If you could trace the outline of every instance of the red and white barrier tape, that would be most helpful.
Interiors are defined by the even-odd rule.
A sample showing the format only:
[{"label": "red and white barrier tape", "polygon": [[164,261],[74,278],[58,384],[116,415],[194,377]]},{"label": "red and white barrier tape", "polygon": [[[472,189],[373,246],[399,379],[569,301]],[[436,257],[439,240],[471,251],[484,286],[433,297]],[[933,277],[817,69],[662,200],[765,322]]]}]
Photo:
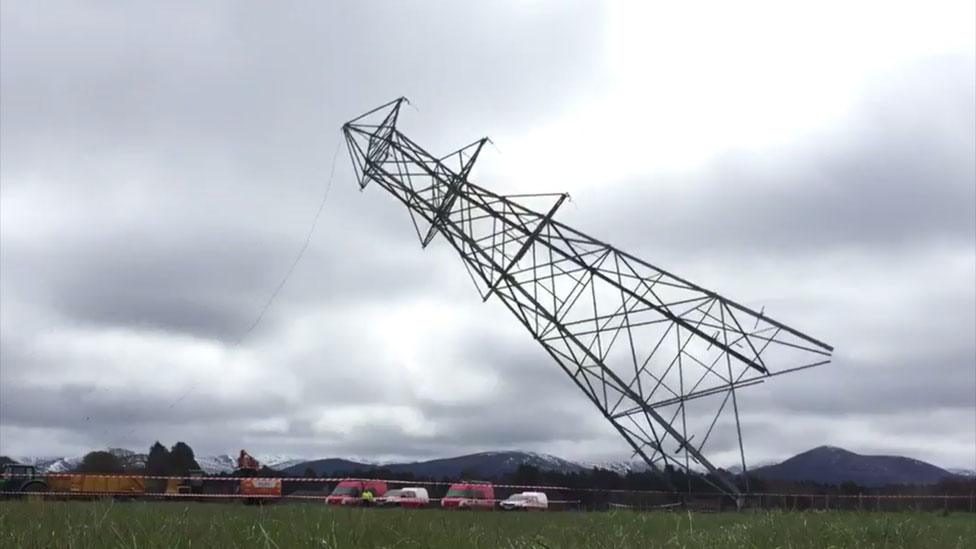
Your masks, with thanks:
[{"label": "red and white barrier tape", "polygon": [[[260,479],[281,481],[282,483],[295,482],[337,483],[345,481],[368,482],[382,482],[390,485],[449,486],[456,484],[479,484],[475,482],[462,482],[385,479],[346,477],[242,477],[220,476],[177,476],[113,474],[59,473],[49,473],[41,475],[10,475],[4,478],[70,478],[80,476],[87,478],[159,480],[238,482],[245,479]],[[547,485],[526,485],[489,483],[495,488],[531,491],[569,491],[581,493],[625,494],[646,495],[665,495],[673,497],[723,497],[726,495],[716,492],[705,492],[687,493],[656,490],[583,488]],[[943,495],[925,494],[921,495],[903,494],[829,494],[752,492],[741,494],[744,498],[765,497],[781,497],[819,498],[826,497],[840,499],[866,498],[897,499],[970,499],[971,495]]]},{"label": "red and white barrier tape", "polygon": [[[284,482],[301,482],[336,483],[345,481],[368,482],[383,482],[390,485],[449,486],[456,484],[480,484],[482,482],[385,479],[354,477],[245,477],[223,476],[172,476],[150,475],[116,474],[60,473],[46,473],[33,477],[26,475],[10,475],[14,477],[35,478],[39,477],[50,478],[69,478],[81,475],[87,478],[100,478],[111,479],[134,478],[148,480],[212,481],[237,482],[246,478],[259,478]],[[532,491],[540,491],[544,490],[555,491],[595,492],[604,493],[632,493],[674,495],[678,493],[658,490],[611,489],[589,488],[576,488],[553,485],[529,485],[494,483],[487,483],[496,488]],[[717,493],[707,495],[721,496],[723,494]]]},{"label": "red and white barrier tape", "polygon": [[[261,494],[208,494],[174,493],[132,492],[118,491],[46,491],[34,492],[0,491],[0,496],[20,496],[63,497],[76,497],[81,498],[96,497],[159,498],[189,498],[212,499],[261,499],[274,500],[285,499],[308,500],[326,500],[330,495],[288,494],[283,495]],[[580,504],[580,500],[550,500],[549,505]],[[442,498],[430,498],[428,503],[439,503]],[[500,499],[482,500],[496,504],[504,500]],[[389,507],[399,507],[399,504],[389,504]]]}]

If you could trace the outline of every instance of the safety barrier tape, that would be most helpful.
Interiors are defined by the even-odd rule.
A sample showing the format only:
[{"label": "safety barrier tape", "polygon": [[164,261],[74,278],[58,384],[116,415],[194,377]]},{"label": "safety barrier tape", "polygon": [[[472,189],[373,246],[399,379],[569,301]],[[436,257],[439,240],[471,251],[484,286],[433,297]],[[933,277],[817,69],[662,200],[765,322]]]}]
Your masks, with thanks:
[{"label": "safety barrier tape", "polygon": [[[86,478],[196,481],[239,482],[244,479],[276,480],[283,482],[300,482],[337,483],[345,481],[364,482],[382,482],[395,485],[436,486],[450,486],[456,484],[482,484],[482,481],[453,481],[385,479],[350,477],[241,477],[207,476],[149,475],[85,473],[46,473],[34,475],[14,473],[2,478],[70,478],[82,476]],[[623,488],[575,488],[564,486],[525,484],[486,483],[496,488],[535,491],[545,490],[613,494],[637,494],[700,497],[721,497],[726,495],[718,492],[670,492],[663,490],[635,490]],[[742,497],[791,497],[812,498],[827,497],[844,499],[866,497],[888,499],[903,499],[907,498],[926,499],[942,499],[947,498],[970,499],[972,495],[928,494],[830,494],[759,492],[743,492]]]},{"label": "safety barrier tape", "polygon": [[971,495],[954,495],[946,494],[942,495],[934,494],[921,494],[917,495],[909,494],[834,494],[780,493],[742,493],[743,497],[750,498],[763,497],[796,498],[822,498],[827,497],[833,499],[856,499],[860,498],[867,499],[931,499],[935,500],[954,499],[968,500],[974,497]]},{"label": "safety barrier tape", "polygon": [[[284,482],[302,482],[337,483],[345,481],[368,482],[381,482],[391,485],[446,486],[457,484],[480,484],[480,481],[433,481],[386,479],[347,477],[239,477],[217,476],[177,476],[113,474],[63,473],[47,473],[33,476],[22,474],[10,474],[3,478],[70,478],[80,476],[87,478],[198,481],[238,482],[244,479],[253,479],[274,480]],[[655,495],[665,495],[675,497],[724,497],[725,494],[714,492],[695,492],[691,493],[656,490],[627,489],[577,488],[549,485],[529,485],[494,483],[489,483],[495,488],[534,491],[568,491],[589,493]],[[898,494],[835,494],[748,492],[741,495],[746,498],[761,497],[782,497],[819,498],[826,497],[842,499],[859,498],[904,499],[972,499],[972,495]]]},{"label": "safety barrier tape", "polygon": [[[330,495],[290,494],[279,495],[269,494],[208,494],[174,493],[132,492],[118,491],[51,491],[29,492],[7,491],[0,491],[0,496],[25,496],[58,497],[76,497],[80,498],[91,497],[166,498],[235,499],[267,499],[271,500],[286,499],[313,500],[326,500]],[[581,500],[549,500],[548,504],[579,504]],[[500,499],[479,500],[496,504],[506,500]],[[430,498],[429,503],[439,503],[442,498]],[[396,504],[390,504],[389,507],[396,507]]]},{"label": "safety barrier tape", "polygon": [[[118,479],[133,478],[148,480],[212,481],[237,482],[245,478],[260,478],[270,480],[278,480],[284,482],[301,482],[336,483],[344,481],[373,482],[382,482],[395,485],[448,486],[461,483],[480,484],[480,481],[441,481],[419,480],[383,479],[350,477],[238,477],[216,476],[173,476],[118,474],[58,473],[47,473],[36,475],[48,478],[69,478],[80,475],[90,478]],[[666,491],[612,489],[576,488],[563,486],[543,485],[527,485],[491,483],[495,488],[511,489],[534,490],[612,492],[633,492],[672,494]],[[8,476],[20,478],[34,478],[30,475],[22,474],[14,474]]]}]

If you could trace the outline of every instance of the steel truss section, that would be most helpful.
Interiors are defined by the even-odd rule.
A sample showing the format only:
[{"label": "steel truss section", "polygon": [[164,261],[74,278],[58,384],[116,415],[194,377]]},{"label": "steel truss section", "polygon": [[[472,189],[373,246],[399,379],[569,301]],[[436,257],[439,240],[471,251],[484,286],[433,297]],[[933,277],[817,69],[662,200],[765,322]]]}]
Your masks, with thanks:
[{"label": "steel truss section", "polygon": [[[834,348],[782,323],[563,224],[553,218],[567,195],[498,195],[469,181],[469,175],[487,137],[440,158],[432,155],[397,129],[397,120],[405,98],[399,98],[344,124],[343,130],[360,188],[374,181],[407,207],[420,242],[426,247],[438,233],[458,252],[483,300],[497,296],[645,462],[656,472],[669,467],[692,473],[704,473],[708,483],[738,500],[740,492],[730,474],[716,467],[705,455],[706,449],[735,454],[746,470],[736,390],[762,382],[768,377],[828,363]],[[542,201],[545,207],[535,210],[524,204]]]}]

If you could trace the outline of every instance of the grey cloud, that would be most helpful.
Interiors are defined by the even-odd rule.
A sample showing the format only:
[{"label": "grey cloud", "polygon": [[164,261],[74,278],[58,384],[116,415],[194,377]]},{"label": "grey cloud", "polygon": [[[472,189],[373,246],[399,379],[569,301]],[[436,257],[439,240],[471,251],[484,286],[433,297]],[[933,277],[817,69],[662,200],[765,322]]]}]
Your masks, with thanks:
[{"label": "grey cloud", "polygon": [[[116,387],[70,384],[55,388],[24,385],[18,385],[16,390],[3,390],[4,423],[20,427],[56,427],[68,429],[101,431],[110,436],[126,435],[133,426],[143,435],[150,435],[162,425],[182,425],[203,421],[215,424],[224,423],[245,417],[257,419],[271,414],[288,404],[279,398],[265,395],[251,402],[216,399],[190,399],[173,407],[176,397],[154,393],[151,382],[144,386],[120,388]],[[36,406],[36,402],[44,402],[44,407]]]},{"label": "grey cloud", "polygon": [[972,391],[976,380],[973,369],[976,357],[971,350],[958,353],[931,352],[925,359],[915,360],[905,359],[901,361],[878,364],[856,360],[844,360],[843,355],[836,363],[786,379],[771,381],[766,389],[751,396],[753,406],[774,408],[785,413],[833,415],[839,413],[883,416],[894,413],[914,413],[923,414],[940,409],[972,410],[976,400]]},{"label": "grey cloud", "polygon": [[500,116],[523,124],[553,103],[548,86],[580,86],[590,82],[599,48],[599,16],[592,6],[561,4],[543,12],[514,14],[498,6],[468,7],[435,3],[402,5],[306,3],[301,9],[259,10],[258,5],[224,4],[149,8],[120,4],[102,10],[64,6],[58,19],[31,5],[5,7],[4,73],[18,85],[5,88],[5,131],[27,142],[13,148],[24,161],[38,160],[28,153],[63,131],[83,142],[128,147],[130,138],[173,148],[169,152],[233,141],[236,154],[249,156],[248,171],[268,160],[294,160],[307,166],[307,155],[331,140],[337,121],[404,93],[449,119],[476,104],[488,120]]},{"label": "grey cloud", "polygon": [[954,57],[926,60],[890,76],[862,99],[856,116],[843,127],[837,127],[763,155],[729,152],[698,173],[659,177],[650,181],[628,181],[578,198],[579,210],[567,210],[567,215],[578,217],[581,226],[594,226],[603,234],[613,230],[628,248],[666,250],[674,248],[699,254],[814,254],[833,249],[888,249],[930,247],[940,243],[970,249],[976,228],[976,170],[974,125],[976,121],[974,70],[968,58]]},{"label": "grey cloud", "polygon": [[[246,223],[233,227],[208,227],[188,221],[189,225],[182,225],[176,215],[149,213],[143,219],[119,224],[119,232],[91,237],[68,234],[44,246],[15,242],[3,246],[3,289],[18,298],[47,303],[68,318],[109,326],[135,325],[217,338],[231,343],[244,334],[290,266],[304,236],[300,231],[271,233]],[[298,300],[297,307],[343,307],[352,302],[379,301],[414,291],[432,291],[442,279],[441,271],[429,269],[427,254],[422,254],[409,232],[406,216],[386,218],[369,212],[384,211],[373,195],[370,202],[352,192],[348,181],[340,180],[331,198],[309,249],[275,308],[260,328],[273,323],[279,310],[287,322],[288,299]],[[164,232],[155,229],[170,224]]]},{"label": "grey cloud", "polygon": [[[480,135],[528,131],[604,85],[602,12],[597,4],[559,4],[527,13],[499,5],[372,4],[359,2],[261,10],[257,4],[48,6],[3,3],[0,39],[0,176],[2,180],[0,406],[5,448],[143,446],[156,439],[189,441],[201,452],[240,448],[304,454],[423,458],[469,451],[518,447],[581,456],[626,457],[629,450],[566,376],[497,303],[480,304],[457,258],[442,242],[421,251],[403,209],[376,187],[358,194],[342,149],[327,208],[303,260],[256,331],[238,348],[233,347],[290,265],[325,187],[342,122],[383,101],[406,94],[421,111],[410,132],[433,151],[448,151]],[[907,411],[972,414],[973,298],[948,276],[970,273],[975,234],[973,72],[971,58],[926,59],[876,86],[841,126],[764,155],[730,153],[694,174],[617,182],[575,195],[578,208],[564,208],[567,222],[684,274],[685,268],[736,277],[746,262],[796,276],[796,287],[776,305],[811,332],[838,345],[837,364],[742,393],[749,442],[761,457],[816,444],[854,416],[872,424],[864,445],[880,448]],[[74,333],[77,340],[122,328],[134,339],[170,340],[174,370],[160,373],[137,364],[142,348],[103,348],[93,355],[49,345],[50,334]],[[354,405],[405,408],[422,418],[430,432],[421,435],[380,418],[348,433],[321,430],[320,413]],[[228,380],[255,379],[253,392],[222,397],[194,380],[154,390],[153,376],[177,374],[176,368],[222,368]],[[444,372],[476,373],[498,381],[468,402],[432,395],[412,379]],[[176,335],[224,351],[249,352],[248,372],[180,355],[188,344]],[[100,362],[129,351],[138,358],[114,365],[141,382],[122,394],[99,383]],[[373,326],[414,303],[434,304],[430,331],[399,325]],[[415,332],[416,358],[427,368],[410,372],[396,336]],[[851,272],[829,278],[806,267],[840,255]],[[439,328],[436,317],[448,305],[465,318],[463,329]],[[709,446],[734,458],[736,445],[723,429]],[[42,386],[34,382],[75,372],[87,380]],[[869,298],[892,303],[874,316],[862,310]],[[792,433],[783,418],[800,418],[808,432]],[[266,388],[275,380],[296,385],[290,394]],[[924,427],[913,423],[908,437],[927,441]],[[931,268],[894,275],[937,256]],[[281,431],[261,426],[268,419],[282,422]],[[890,274],[899,284],[872,283]],[[959,461],[958,450],[938,456]],[[947,272],[946,261],[965,266]]]}]

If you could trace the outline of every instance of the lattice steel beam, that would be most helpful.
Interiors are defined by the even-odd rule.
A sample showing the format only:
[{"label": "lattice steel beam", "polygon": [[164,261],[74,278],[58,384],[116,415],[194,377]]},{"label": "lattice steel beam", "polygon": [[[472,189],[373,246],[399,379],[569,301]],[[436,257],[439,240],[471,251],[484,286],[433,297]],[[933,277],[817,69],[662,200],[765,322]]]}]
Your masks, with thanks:
[{"label": "lattice steel beam", "polygon": [[[705,448],[717,427],[738,445],[742,468],[746,470],[736,391],[776,375],[828,363],[834,348],[782,323],[558,222],[554,217],[567,195],[498,195],[469,181],[471,169],[487,139],[482,139],[441,158],[430,154],[397,129],[402,97],[348,122],[342,127],[360,188],[374,181],[406,206],[423,247],[440,233],[460,255],[483,300],[496,295],[649,466],[655,471],[669,465],[689,472],[705,471],[707,481],[738,500],[739,491],[733,481],[706,458]],[[523,202],[546,201],[540,212]]]}]

